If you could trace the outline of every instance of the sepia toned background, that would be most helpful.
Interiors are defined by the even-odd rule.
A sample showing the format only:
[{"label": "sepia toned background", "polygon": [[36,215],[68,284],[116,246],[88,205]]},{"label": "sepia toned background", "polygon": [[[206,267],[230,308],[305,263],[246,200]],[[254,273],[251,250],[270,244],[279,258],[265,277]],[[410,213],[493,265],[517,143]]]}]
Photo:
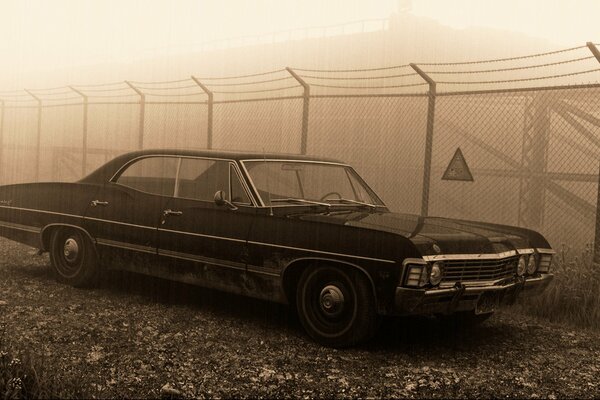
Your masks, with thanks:
[{"label": "sepia toned background", "polygon": [[[552,1],[542,9],[516,1],[475,3],[463,0],[452,5],[435,0],[362,2],[307,2],[294,8],[267,0],[250,4],[231,1],[229,11],[210,2],[184,1],[173,9],[161,2],[93,3],[62,0],[51,4],[33,1],[4,3],[2,32],[13,39],[2,44],[6,62],[0,68],[0,180],[1,184],[40,181],[76,181],[119,153],[140,148],[203,148],[298,153],[338,158],[355,166],[394,211],[486,221],[527,227],[542,231],[556,248],[563,245],[582,248],[594,242],[597,219],[598,176],[600,155],[599,58],[592,15],[599,5],[582,1],[586,14]],[[471,182],[441,180],[456,149],[460,148],[475,179]],[[525,25],[521,20],[534,12],[545,17]],[[50,30],[48,20],[57,22]]]}]

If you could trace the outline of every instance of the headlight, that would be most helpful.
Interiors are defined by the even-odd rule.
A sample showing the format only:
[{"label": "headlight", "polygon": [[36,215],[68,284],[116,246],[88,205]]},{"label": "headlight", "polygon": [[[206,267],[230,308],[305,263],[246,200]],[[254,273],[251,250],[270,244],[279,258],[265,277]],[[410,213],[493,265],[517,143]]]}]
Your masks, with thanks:
[{"label": "headlight", "polygon": [[537,266],[537,258],[535,254],[531,254],[529,257],[529,258],[526,271],[527,271],[527,274],[532,275],[536,272]]},{"label": "headlight", "polygon": [[443,264],[440,262],[435,262],[431,268],[430,274],[429,277],[429,281],[433,286],[437,285],[441,282],[442,278],[442,274]]},{"label": "headlight", "polygon": [[518,264],[517,267],[517,275],[519,276],[523,276],[525,273],[527,268],[528,260],[528,256],[526,255],[521,255],[519,258]]}]

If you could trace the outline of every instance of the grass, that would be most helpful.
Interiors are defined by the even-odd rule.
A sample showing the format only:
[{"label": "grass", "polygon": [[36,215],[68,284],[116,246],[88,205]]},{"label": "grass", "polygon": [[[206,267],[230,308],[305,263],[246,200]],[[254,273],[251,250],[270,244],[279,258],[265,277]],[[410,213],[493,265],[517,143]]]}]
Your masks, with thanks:
[{"label": "grass", "polygon": [[555,279],[547,289],[539,296],[520,301],[517,307],[530,314],[545,318],[554,322],[563,322],[582,327],[600,329],[600,264],[593,262],[593,246],[590,244],[581,250],[574,250],[564,244],[553,258],[551,272],[555,274]]},{"label": "grass", "polygon": [[0,399],[56,398],[84,398],[84,394],[72,384],[67,383],[57,378],[58,370],[51,371],[45,367],[44,358],[30,351],[21,352],[12,347],[7,338],[6,329],[0,325]]}]

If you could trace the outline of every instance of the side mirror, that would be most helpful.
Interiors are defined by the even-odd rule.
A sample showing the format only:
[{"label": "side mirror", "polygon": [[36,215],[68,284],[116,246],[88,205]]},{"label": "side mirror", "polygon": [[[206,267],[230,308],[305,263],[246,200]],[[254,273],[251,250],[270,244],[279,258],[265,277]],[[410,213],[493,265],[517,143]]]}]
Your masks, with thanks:
[{"label": "side mirror", "polygon": [[215,193],[214,198],[214,202],[217,206],[221,207],[226,205],[227,206],[232,210],[237,210],[238,208],[229,201],[226,199],[226,195],[224,191],[220,190]]}]

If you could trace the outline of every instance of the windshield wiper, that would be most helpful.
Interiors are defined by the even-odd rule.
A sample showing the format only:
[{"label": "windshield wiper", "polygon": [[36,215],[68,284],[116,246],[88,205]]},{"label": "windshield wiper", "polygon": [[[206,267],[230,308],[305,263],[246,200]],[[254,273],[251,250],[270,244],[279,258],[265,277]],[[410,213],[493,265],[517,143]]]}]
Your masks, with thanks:
[{"label": "windshield wiper", "polygon": [[383,206],[354,200],[342,198],[338,199],[329,199],[340,203],[347,204],[354,204],[368,207],[372,209],[380,208],[385,206]]},{"label": "windshield wiper", "polygon": [[329,203],[321,202],[317,201],[309,200],[298,198],[279,198],[277,199],[271,199],[271,203],[278,202],[292,202],[322,206],[329,207],[332,205]]}]

